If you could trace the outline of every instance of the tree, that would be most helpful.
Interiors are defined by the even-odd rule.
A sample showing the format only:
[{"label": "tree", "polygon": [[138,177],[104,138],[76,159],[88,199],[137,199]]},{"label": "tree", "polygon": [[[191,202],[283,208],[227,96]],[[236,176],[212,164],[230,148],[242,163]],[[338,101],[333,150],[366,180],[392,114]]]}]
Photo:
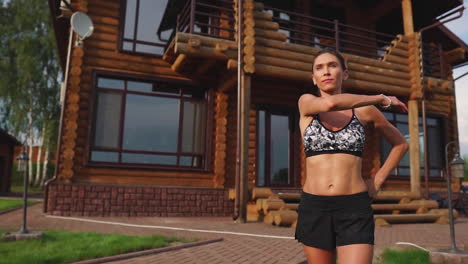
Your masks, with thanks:
[{"label": "tree", "polygon": [[[4,121],[0,123],[4,129],[15,135],[23,142],[31,147],[38,141],[43,143],[47,154],[49,149],[55,145],[58,123],[60,107],[59,102],[59,95],[60,87],[59,83],[60,71],[55,45],[54,36],[50,21],[50,15],[46,0],[11,0],[7,2],[0,0],[0,71],[2,75],[0,79],[0,97],[3,108]],[[32,163],[29,168],[30,174],[29,182],[39,184],[43,179],[33,180]],[[39,166],[37,171],[41,171]]]}]

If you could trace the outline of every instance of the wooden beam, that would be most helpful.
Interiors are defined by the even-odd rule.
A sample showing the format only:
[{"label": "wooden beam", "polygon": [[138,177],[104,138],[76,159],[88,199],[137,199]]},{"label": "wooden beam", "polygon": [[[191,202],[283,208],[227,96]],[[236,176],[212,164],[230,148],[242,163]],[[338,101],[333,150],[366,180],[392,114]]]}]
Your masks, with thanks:
[{"label": "wooden beam", "polygon": [[256,28],[260,28],[266,30],[272,30],[276,31],[279,30],[279,24],[276,22],[264,20],[256,20],[255,22],[255,26]]},{"label": "wooden beam", "polygon": [[219,52],[214,49],[216,48],[213,48],[205,46],[201,46],[198,48],[193,48],[188,45],[189,44],[181,43],[177,43],[175,47],[175,53],[182,54],[191,55],[189,56],[194,57],[209,58],[219,60],[226,60],[230,58],[236,58],[237,56],[237,52],[233,50],[229,50],[225,52]]},{"label": "wooden beam", "polygon": [[410,100],[408,103],[408,115],[409,137],[409,145],[410,167],[410,172],[411,192],[420,193],[420,157],[419,134],[419,119],[418,100]]},{"label": "wooden beam", "polygon": [[179,54],[178,56],[171,67],[172,70],[176,72],[181,72],[183,67],[187,61],[187,55],[185,54]]},{"label": "wooden beam", "polygon": [[396,71],[391,69],[387,69],[375,66],[365,65],[357,63],[352,62],[348,62],[348,68],[350,71],[354,71],[376,75],[382,76],[386,76],[403,80],[407,80],[411,79],[409,73],[402,72],[400,71]]},{"label": "wooden beam", "polygon": [[403,65],[407,65],[408,63],[408,59],[403,57],[398,56],[391,54],[384,54],[382,58],[384,62],[385,61],[386,61],[394,63]]},{"label": "wooden beam", "polygon": [[405,35],[409,35],[414,33],[413,17],[412,6],[412,1],[410,0],[402,0],[402,16],[403,20],[404,30]]},{"label": "wooden beam", "polygon": [[396,47],[392,45],[386,48],[386,54],[396,55],[397,56],[405,58],[408,58],[409,54],[408,55],[408,50],[403,49]]},{"label": "wooden beam", "polygon": [[218,44],[220,44],[227,45],[230,49],[237,50],[237,44],[233,41],[220,39],[204,36],[198,35],[194,36],[188,33],[183,33],[179,32],[176,36],[177,36],[177,42],[179,42],[188,43],[190,39],[191,39],[195,38],[200,40],[201,41],[201,45],[214,47]]}]

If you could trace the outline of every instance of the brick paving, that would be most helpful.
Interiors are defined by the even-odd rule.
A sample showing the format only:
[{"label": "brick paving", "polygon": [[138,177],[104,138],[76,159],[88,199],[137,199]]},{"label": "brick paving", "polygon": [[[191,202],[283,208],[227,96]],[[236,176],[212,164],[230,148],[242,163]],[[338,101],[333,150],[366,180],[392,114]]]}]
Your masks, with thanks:
[{"label": "brick paving", "polygon": [[[142,263],[171,263],[175,264],[184,263],[281,263],[290,264],[304,263],[305,259],[301,245],[292,239],[256,237],[236,234],[222,234],[160,229],[153,227],[158,226],[204,230],[212,230],[285,237],[294,237],[294,230],[290,228],[271,226],[261,223],[253,223],[241,224],[235,223],[228,217],[209,218],[205,217],[98,217],[64,218],[49,216],[42,213],[42,204],[38,204],[31,207],[28,211],[28,229],[33,230],[40,230],[57,229],[73,231],[88,231],[106,233],[118,233],[134,235],[142,235],[157,234],[187,238],[210,239],[223,237],[223,241],[210,244],[152,255],[112,262],[137,264]],[[376,251],[377,255],[383,248],[394,246],[396,242],[410,242],[431,249],[441,249],[450,247],[449,225],[427,224],[401,224],[376,228]],[[0,215],[0,230],[11,229],[15,230],[20,228],[22,219],[22,211],[19,210]],[[458,218],[455,225],[457,246],[462,249],[468,244],[468,218]],[[141,225],[145,227],[117,225],[79,221],[79,219],[114,222],[130,225]]]}]

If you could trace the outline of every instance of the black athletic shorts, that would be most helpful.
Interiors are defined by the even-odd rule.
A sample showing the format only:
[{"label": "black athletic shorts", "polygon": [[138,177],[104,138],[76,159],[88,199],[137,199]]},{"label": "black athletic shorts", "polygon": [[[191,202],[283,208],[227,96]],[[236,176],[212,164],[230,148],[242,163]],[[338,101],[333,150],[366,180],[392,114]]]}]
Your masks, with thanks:
[{"label": "black athletic shorts", "polygon": [[333,250],[338,246],[354,244],[374,244],[374,228],[373,211],[371,205],[371,199],[367,192],[358,193],[349,195],[329,196],[323,196],[302,192],[301,198],[298,210],[298,219],[295,234],[295,238],[300,242],[307,246],[328,250]]}]

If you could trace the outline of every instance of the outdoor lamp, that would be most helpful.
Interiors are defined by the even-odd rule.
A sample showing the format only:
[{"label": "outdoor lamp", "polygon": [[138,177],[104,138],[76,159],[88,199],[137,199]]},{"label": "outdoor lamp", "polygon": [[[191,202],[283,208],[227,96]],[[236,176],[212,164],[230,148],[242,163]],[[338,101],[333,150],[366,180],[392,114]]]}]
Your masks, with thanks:
[{"label": "outdoor lamp", "polygon": [[454,178],[464,178],[464,161],[460,156],[459,152],[456,152],[454,157],[452,161],[450,163],[451,171]]},{"label": "outdoor lamp", "polygon": [[29,233],[26,227],[27,215],[27,209],[28,189],[27,168],[27,163],[29,159],[28,158],[27,153],[23,150],[19,155],[17,159],[18,161],[18,169],[16,169],[20,172],[23,172],[24,181],[23,200],[23,224],[21,229],[18,233],[23,234]]},{"label": "outdoor lamp", "polygon": [[[451,180],[451,174],[455,178],[463,178],[464,161],[460,157],[459,150],[455,151],[454,157],[450,163],[448,161],[448,151],[450,145],[457,145],[458,142],[454,141],[450,141],[452,142],[447,143],[445,147],[446,173],[447,187],[448,193],[449,221],[450,231],[451,247],[450,249],[440,250],[439,252],[459,254],[466,255],[468,254],[468,252],[458,249],[456,245],[455,238],[454,218],[453,213],[452,195]],[[450,170],[448,169],[450,164]]]},{"label": "outdoor lamp", "polygon": [[22,172],[26,171],[27,165],[27,161],[29,160],[25,151],[22,151],[18,156],[17,158],[18,162],[17,170],[18,172]]}]

